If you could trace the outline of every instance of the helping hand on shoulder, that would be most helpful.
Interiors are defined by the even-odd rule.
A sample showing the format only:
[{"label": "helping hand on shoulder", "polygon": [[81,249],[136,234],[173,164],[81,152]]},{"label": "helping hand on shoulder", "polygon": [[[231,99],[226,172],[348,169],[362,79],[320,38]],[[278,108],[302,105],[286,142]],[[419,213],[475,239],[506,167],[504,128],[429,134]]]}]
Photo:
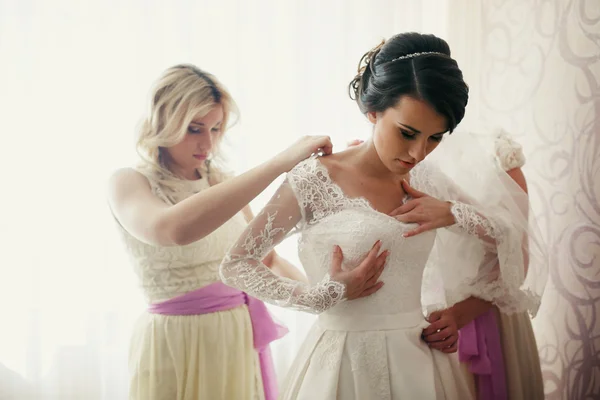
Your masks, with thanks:
[{"label": "helping hand on shoulder", "polygon": [[300,162],[320,151],[324,155],[328,155],[332,153],[333,147],[330,136],[304,136],[274,158],[280,163],[284,172],[288,172],[296,166]]}]

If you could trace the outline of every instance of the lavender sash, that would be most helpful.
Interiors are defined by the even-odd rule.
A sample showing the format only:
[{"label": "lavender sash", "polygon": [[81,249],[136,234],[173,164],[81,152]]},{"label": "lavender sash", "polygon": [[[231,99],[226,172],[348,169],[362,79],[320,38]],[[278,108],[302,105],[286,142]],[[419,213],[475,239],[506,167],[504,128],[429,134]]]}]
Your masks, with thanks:
[{"label": "lavender sash", "polygon": [[265,400],[276,400],[277,394],[277,382],[269,346],[271,342],[284,336],[288,331],[286,327],[274,322],[264,303],[257,299],[250,296],[243,292],[225,285],[219,281],[207,286],[163,302],[150,305],[148,311],[155,314],[168,315],[199,315],[228,310],[246,304],[248,308],[253,329],[254,347],[258,352],[265,395]]},{"label": "lavender sash", "polygon": [[468,363],[470,372],[474,375],[477,388],[477,400],[507,400],[507,389],[504,362],[498,325],[492,308],[468,324],[460,330],[458,350],[460,361]]}]

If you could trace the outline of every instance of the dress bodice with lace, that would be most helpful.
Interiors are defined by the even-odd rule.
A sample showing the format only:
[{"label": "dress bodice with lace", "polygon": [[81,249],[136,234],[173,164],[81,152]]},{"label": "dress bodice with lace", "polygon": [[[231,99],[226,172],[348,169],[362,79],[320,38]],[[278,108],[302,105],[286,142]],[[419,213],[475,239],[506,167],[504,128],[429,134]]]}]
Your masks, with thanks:
[{"label": "dress bodice with lace", "polygon": [[[471,399],[456,360],[440,352],[431,351],[419,338],[425,324],[421,303],[421,288],[425,270],[438,234],[434,230],[407,239],[402,236],[403,232],[414,227],[377,211],[365,198],[349,198],[329,176],[327,169],[316,157],[300,163],[290,174],[264,210],[254,219],[223,261],[221,272],[223,281],[267,302],[320,314],[298,354],[282,388],[282,399],[374,399],[393,400],[405,398],[441,399],[446,398]],[[385,284],[379,291],[369,296],[351,301],[344,301],[345,287],[328,276],[334,244],[341,247],[344,257],[342,268],[352,268],[359,264],[377,240],[381,240],[382,248],[390,251],[381,279]],[[308,276],[310,285],[275,276],[261,261],[270,249],[295,230],[299,232],[299,257]],[[496,226],[465,204],[456,202],[453,207],[461,233],[494,244]],[[440,181],[425,162],[413,169],[410,177],[411,185],[418,190],[446,199],[438,190]],[[411,366],[419,365],[418,371]]]},{"label": "dress bodice with lace", "polygon": [[[361,308],[367,313],[385,313],[393,309],[395,313],[407,309],[413,310],[420,307],[422,277],[437,236],[437,232],[429,232],[405,239],[401,234],[411,227],[377,211],[363,198],[350,198],[331,180],[325,167],[316,157],[301,163],[289,173],[287,179],[270,202],[254,220],[228,254],[220,268],[223,281],[263,300],[278,305],[315,313],[321,313],[331,309],[331,313],[342,313],[351,307],[356,316]],[[450,298],[462,300],[472,294],[491,301],[504,299],[497,304],[502,307],[512,295],[506,283],[520,278],[507,275],[498,280],[499,272],[490,270],[497,263],[489,262],[509,241],[510,233],[505,220],[481,212],[477,207],[460,201],[460,194],[453,195],[452,183],[444,181],[443,174],[424,161],[411,171],[411,185],[416,189],[443,200],[454,201],[452,210],[457,222],[450,230],[459,235],[471,237],[475,245],[470,248],[479,254],[473,258],[474,273],[465,275],[465,279],[449,287],[442,288]],[[383,248],[390,250],[386,267],[381,278],[385,284],[379,292],[367,298],[352,302],[352,306],[343,304],[345,287],[328,276],[333,248],[337,243],[343,250],[345,267],[357,266],[376,240],[382,240]],[[260,260],[278,243],[293,231],[299,231],[299,255],[310,281],[309,285],[276,276]],[[509,264],[520,256],[520,237],[504,258]]]},{"label": "dress bodice with lace", "polygon": [[[124,241],[145,298],[152,303],[166,300],[210,284],[215,282],[220,281],[218,269],[221,262],[227,251],[245,228],[246,223],[241,213],[238,213],[215,231],[200,240],[185,246],[171,246],[167,247],[151,245],[143,242],[134,237],[123,228],[119,226]],[[206,178],[199,179],[194,181],[171,179],[167,185],[149,175],[145,175],[149,180],[153,193],[164,202],[171,205],[177,203],[194,194],[206,189],[210,186]]]},{"label": "dress bodice with lace", "polygon": [[[471,395],[455,357],[430,349],[419,337],[427,324],[422,313],[426,301],[452,303],[473,295],[493,302],[501,308],[515,308],[523,303],[519,295],[519,268],[523,268],[522,244],[523,232],[512,228],[510,215],[503,207],[481,207],[477,200],[465,194],[433,164],[424,161],[411,170],[410,183],[413,188],[444,201],[450,201],[456,222],[453,226],[406,238],[401,234],[415,227],[377,211],[365,198],[349,198],[330,177],[327,169],[318,158],[312,157],[296,166],[267,205],[248,226],[222,262],[220,272],[224,282],[272,304],[320,314],[302,346],[283,385],[282,399],[388,399],[470,399]],[[345,302],[345,286],[329,277],[334,245],[341,246],[344,258],[342,268],[354,268],[362,261],[377,240],[381,240],[383,249],[390,250],[381,279],[385,285],[373,295]],[[294,232],[298,232],[298,253],[310,283],[298,282],[277,276],[260,261],[276,245]]]},{"label": "dress bodice with lace", "polygon": [[409,238],[403,238],[402,233],[416,227],[411,224],[404,224],[365,205],[361,207],[346,209],[325,218],[318,224],[311,227],[305,231],[299,241],[299,257],[311,282],[318,283],[330,268],[332,250],[336,244],[341,247],[344,257],[343,268],[359,265],[376,241],[381,240],[383,244],[382,249],[392,249],[388,257],[386,266],[380,278],[385,284],[378,292],[373,295],[348,302],[343,302],[323,312],[334,315],[348,315],[391,314],[403,312],[410,312],[421,307],[421,290],[423,271],[435,240],[435,235],[432,231]]}]

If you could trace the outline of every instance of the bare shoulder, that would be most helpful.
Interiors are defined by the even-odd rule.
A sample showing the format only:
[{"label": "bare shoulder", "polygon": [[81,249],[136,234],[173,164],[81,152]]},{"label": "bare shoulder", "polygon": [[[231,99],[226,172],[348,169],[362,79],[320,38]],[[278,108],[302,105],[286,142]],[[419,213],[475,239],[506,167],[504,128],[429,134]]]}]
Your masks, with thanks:
[{"label": "bare shoulder", "polygon": [[113,183],[131,183],[143,181],[147,182],[147,178],[140,172],[133,168],[129,167],[124,167],[126,168],[121,168],[114,171],[110,178],[111,185]]},{"label": "bare shoulder", "polygon": [[114,206],[119,204],[127,198],[136,193],[144,193],[151,194],[151,188],[148,179],[140,172],[132,168],[122,168],[115,171],[110,177],[108,183],[108,194],[110,203]]},{"label": "bare shoulder", "polygon": [[120,188],[124,188],[141,185],[146,186],[150,186],[147,178],[141,173],[133,168],[128,167],[119,169],[113,172],[109,179],[109,188],[112,190],[117,190]]},{"label": "bare shoulder", "polygon": [[350,172],[354,170],[352,159],[356,152],[354,148],[352,148],[327,156],[318,158],[319,160],[324,167],[326,168],[330,176],[335,179],[336,176],[343,175]]},{"label": "bare shoulder", "polygon": [[527,193],[528,191],[526,179],[521,168],[517,167],[510,170],[506,172],[521,188],[521,189]]}]

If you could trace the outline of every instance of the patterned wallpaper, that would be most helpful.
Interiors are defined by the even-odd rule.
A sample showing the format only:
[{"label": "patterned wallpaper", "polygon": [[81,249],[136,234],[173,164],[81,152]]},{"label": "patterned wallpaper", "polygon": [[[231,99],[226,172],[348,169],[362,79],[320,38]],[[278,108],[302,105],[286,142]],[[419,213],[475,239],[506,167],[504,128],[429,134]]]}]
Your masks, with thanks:
[{"label": "patterned wallpaper", "polygon": [[485,0],[481,4],[478,30],[482,31],[479,39],[478,113],[487,123],[498,124],[512,131],[524,147],[528,162],[525,171],[530,187],[533,208],[540,218],[551,252],[550,279],[540,312],[534,323],[544,374],[546,399],[600,399],[600,0]]}]

